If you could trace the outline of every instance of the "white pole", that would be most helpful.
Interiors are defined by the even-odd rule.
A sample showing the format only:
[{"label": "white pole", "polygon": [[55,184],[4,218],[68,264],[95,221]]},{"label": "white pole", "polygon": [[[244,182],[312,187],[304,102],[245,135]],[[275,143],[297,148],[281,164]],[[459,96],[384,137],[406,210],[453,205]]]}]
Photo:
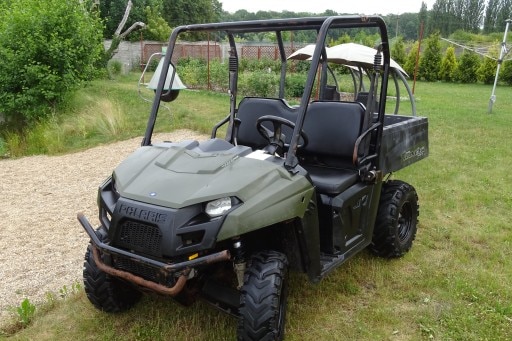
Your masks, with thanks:
[{"label": "white pole", "polygon": [[512,19],[507,19],[506,22],[506,26],[502,44],[496,72],[494,84],[491,96],[489,102],[488,114],[489,113],[491,113],[493,105],[496,100],[495,91],[498,79],[501,63],[502,65],[504,55],[507,53],[506,40],[509,27],[509,25],[512,21]]}]

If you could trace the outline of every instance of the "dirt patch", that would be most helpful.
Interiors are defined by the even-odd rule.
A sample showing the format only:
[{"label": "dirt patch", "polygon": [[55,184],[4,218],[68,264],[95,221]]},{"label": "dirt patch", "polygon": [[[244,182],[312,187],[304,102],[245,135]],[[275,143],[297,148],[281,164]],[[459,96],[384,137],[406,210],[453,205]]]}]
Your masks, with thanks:
[{"label": "dirt patch", "polygon": [[[17,307],[26,297],[35,304],[44,302],[47,293],[57,293],[66,285],[69,289],[72,284],[82,279],[82,271],[83,257],[89,240],[87,235],[76,219],[77,212],[84,212],[94,226],[98,224],[96,200],[98,186],[124,158],[140,146],[141,137],[98,147],[81,152],[60,156],[35,156],[18,159],[0,160],[0,196],[1,200],[0,209],[0,322],[10,315],[10,307]],[[153,141],[179,141],[187,139],[196,139],[201,140],[208,137],[188,130],[180,130],[169,134],[156,135]]]}]

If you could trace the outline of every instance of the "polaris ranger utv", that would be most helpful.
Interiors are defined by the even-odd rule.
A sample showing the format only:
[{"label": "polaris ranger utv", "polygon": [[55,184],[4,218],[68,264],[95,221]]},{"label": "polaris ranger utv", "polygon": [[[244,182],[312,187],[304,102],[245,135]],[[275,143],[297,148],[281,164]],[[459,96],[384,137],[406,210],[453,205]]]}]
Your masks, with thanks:
[{"label": "polaris ranger utv", "polygon": [[[357,253],[367,248],[377,255],[389,258],[400,257],[410,249],[416,234],[419,210],[417,194],[413,186],[399,180],[390,180],[391,173],[428,156],[428,123],[425,117],[385,113],[390,73],[390,50],[385,23],[379,16],[336,16],[201,24],[177,27],[170,37],[153,103],[142,146],[118,166],[99,188],[98,199],[100,227],[94,228],[81,212],[77,218],[91,239],[86,251],[83,273],[86,294],[92,304],[103,311],[118,312],[130,308],[147,291],[175,298],[179,303],[188,304],[198,296],[238,319],[237,336],[239,340],[279,340],[283,339],[289,270],[306,274],[312,283],[316,283]],[[180,34],[215,32],[229,41],[229,115],[213,128],[211,138],[203,141],[161,142],[153,144],[152,137],[162,98],[176,99],[171,86],[177,70],[173,57]],[[355,94],[351,100],[334,99],[326,83],[329,60],[326,51],[326,42],[341,31],[356,29],[374,30],[382,37],[372,65],[365,65],[371,82],[362,102]],[[275,33],[282,68],[279,90],[275,98],[238,96],[239,54],[234,39],[244,33]],[[286,98],[287,61],[283,32],[311,32],[316,42],[312,54],[302,97],[292,106]],[[224,137],[216,137],[222,129]]]}]

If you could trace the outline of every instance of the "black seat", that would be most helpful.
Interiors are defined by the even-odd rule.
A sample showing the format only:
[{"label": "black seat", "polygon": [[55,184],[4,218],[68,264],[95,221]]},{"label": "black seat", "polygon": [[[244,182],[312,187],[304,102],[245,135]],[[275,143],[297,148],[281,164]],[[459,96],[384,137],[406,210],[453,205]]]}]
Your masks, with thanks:
[{"label": "black seat", "polygon": [[305,118],[303,129],[309,140],[308,144],[298,152],[300,163],[308,172],[319,193],[334,195],[338,194],[357,182],[359,178],[359,173],[353,159],[356,141],[362,132],[365,110],[364,106],[357,102],[319,101],[310,103]]},{"label": "black seat", "polygon": [[[237,139],[237,144],[249,146],[253,149],[261,149],[267,145],[268,141],[258,133],[256,126],[256,122],[261,116],[270,115],[278,116],[289,120],[295,123],[297,114],[296,109],[289,106],[284,99],[276,98],[245,97],[240,101],[236,118],[240,121],[236,137]],[[286,126],[282,126],[282,131],[286,136],[286,143],[289,143],[292,135],[292,130]],[[264,124],[265,127],[272,129],[272,124]]]}]

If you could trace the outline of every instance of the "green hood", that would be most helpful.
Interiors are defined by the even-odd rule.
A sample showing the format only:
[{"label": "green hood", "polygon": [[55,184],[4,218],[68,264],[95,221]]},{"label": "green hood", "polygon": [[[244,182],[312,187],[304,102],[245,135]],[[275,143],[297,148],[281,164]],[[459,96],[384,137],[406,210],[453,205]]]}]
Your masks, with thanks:
[{"label": "green hood", "polygon": [[269,187],[283,191],[291,186],[292,192],[296,192],[298,188],[293,184],[300,180],[299,188],[311,187],[305,178],[301,176],[293,176],[283,168],[281,164],[239,155],[231,151],[211,152],[202,152],[195,149],[190,149],[174,144],[163,144],[158,146],[141,147],[117,167],[114,173],[114,177],[117,191],[124,197],[139,201],[172,208],[179,208],[228,196],[235,196],[245,202],[256,196],[261,196],[262,192],[270,191],[269,195],[275,195],[274,190],[269,191]]}]

